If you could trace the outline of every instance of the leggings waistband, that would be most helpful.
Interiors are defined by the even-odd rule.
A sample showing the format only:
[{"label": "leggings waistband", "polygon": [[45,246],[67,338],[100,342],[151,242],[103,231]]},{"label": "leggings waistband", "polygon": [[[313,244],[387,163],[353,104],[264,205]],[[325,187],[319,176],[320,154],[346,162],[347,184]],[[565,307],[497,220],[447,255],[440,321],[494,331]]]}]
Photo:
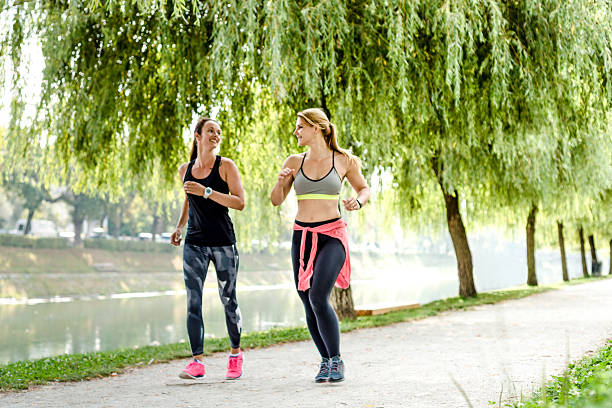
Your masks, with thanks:
[{"label": "leggings waistband", "polygon": [[295,221],[296,224],[302,227],[307,227],[312,228],[331,223],[335,222],[341,219],[340,217],[332,219],[323,221],[313,222],[304,222],[296,220]]}]

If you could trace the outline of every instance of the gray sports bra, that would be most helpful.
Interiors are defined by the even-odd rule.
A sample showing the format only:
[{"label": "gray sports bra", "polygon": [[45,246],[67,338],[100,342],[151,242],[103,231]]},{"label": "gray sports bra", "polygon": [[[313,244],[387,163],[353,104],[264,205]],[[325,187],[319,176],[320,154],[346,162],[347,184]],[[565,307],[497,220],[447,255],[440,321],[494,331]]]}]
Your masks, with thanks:
[{"label": "gray sports bra", "polygon": [[303,170],[303,166],[306,155],[305,153],[299,170],[295,176],[294,187],[298,200],[311,199],[338,200],[342,184],[341,178],[335,168],[335,152],[332,152],[332,167],[328,173],[323,177],[317,180],[310,179],[305,174]]}]

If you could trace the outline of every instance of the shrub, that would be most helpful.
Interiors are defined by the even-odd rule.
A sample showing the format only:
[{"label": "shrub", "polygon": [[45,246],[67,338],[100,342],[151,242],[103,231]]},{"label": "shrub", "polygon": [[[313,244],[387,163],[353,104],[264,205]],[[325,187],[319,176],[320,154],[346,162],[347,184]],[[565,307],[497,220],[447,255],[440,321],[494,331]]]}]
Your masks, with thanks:
[{"label": "shrub", "polygon": [[65,249],[70,247],[70,244],[66,238],[40,238],[20,235],[0,234],[0,246],[17,247],[39,249]]},{"label": "shrub", "polygon": [[[145,252],[170,253],[176,250],[176,248],[166,243],[160,243],[148,241],[129,241],[110,239],[87,239],[83,241],[84,247],[90,249],[97,249],[111,251],[126,251]],[[0,246],[39,249],[67,249],[73,247],[68,239],[62,238],[42,238],[22,235],[0,234]]]},{"label": "shrub", "polygon": [[98,249],[110,251],[123,251],[168,253],[176,250],[176,247],[166,243],[160,243],[148,241],[130,241],[110,239],[86,239],[84,242],[84,247],[90,249]]}]

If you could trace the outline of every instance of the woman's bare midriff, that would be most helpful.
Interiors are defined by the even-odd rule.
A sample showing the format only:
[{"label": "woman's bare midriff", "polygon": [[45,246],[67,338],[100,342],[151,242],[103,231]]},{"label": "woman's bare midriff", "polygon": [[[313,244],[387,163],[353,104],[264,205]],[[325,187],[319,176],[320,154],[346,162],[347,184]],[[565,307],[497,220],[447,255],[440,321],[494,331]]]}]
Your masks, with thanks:
[{"label": "woman's bare midriff", "polygon": [[295,219],[302,222],[319,222],[339,218],[340,216],[338,205],[338,201],[334,200],[300,200],[298,203],[298,211]]}]

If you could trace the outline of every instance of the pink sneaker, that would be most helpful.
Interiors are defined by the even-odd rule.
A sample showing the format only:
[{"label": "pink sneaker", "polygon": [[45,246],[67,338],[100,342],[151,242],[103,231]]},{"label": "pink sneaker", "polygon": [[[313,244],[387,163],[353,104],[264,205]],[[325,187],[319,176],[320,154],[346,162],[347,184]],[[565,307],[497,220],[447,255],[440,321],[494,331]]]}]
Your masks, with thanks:
[{"label": "pink sneaker", "polygon": [[185,379],[200,379],[205,378],[205,365],[194,358],[187,366],[179,375],[180,378]]},{"label": "pink sneaker", "polygon": [[226,379],[230,379],[234,380],[240,378],[242,374],[243,357],[243,353],[241,351],[238,356],[234,357],[230,356],[228,363],[228,369],[226,375]]}]

